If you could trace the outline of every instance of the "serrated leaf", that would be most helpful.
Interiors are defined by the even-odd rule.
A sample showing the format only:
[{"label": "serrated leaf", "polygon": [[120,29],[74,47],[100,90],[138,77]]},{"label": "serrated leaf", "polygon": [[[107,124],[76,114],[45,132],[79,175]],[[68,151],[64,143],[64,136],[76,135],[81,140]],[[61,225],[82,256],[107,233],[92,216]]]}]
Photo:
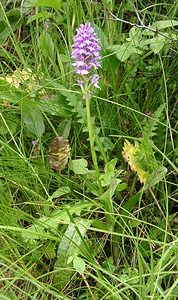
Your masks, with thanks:
[{"label": "serrated leaf", "polygon": [[38,138],[42,138],[41,137],[45,130],[45,127],[42,113],[41,112],[37,103],[32,101],[29,99],[27,100],[23,100],[21,103],[21,113],[22,119],[25,124],[28,131],[33,134]]},{"label": "serrated leaf", "polygon": [[70,167],[71,169],[74,173],[79,175],[79,174],[83,175],[88,173],[90,172],[88,168],[87,167],[88,163],[87,160],[86,160],[82,158],[83,159],[72,160],[70,163]]},{"label": "serrated leaf", "polygon": [[76,271],[81,275],[84,273],[85,269],[85,263],[83,259],[77,256],[75,258],[74,256],[73,262],[73,266]]},{"label": "serrated leaf", "polygon": [[138,160],[136,157],[137,152],[138,154],[139,149],[139,145],[136,141],[134,146],[129,141],[125,140],[122,154],[123,154],[124,159],[125,159],[133,171],[136,172],[139,178],[141,183],[145,183],[148,178],[149,174],[149,173],[144,170],[143,169],[140,165]]},{"label": "serrated leaf", "polygon": [[147,120],[147,121],[144,127],[143,128],[143,137],[147,139],[150,139],[154,134],[155,136],[155,132],[158,121],[161,117],[163,113],[164,107],[165,109],[165,104],[161,104],[157,109],[152,116],[152,118]]},{"label": "serrated leaf", "polygon": [[74,93],[69,90],[64,86],[60,84],[58,84],[54,82],[50,83],[54,88],[66,98],[66,100],[71,108],[70,112],[75,113],[77,114],[78,122],[82,124],[86,124],[86,110],[83,106],[82,96]]}]

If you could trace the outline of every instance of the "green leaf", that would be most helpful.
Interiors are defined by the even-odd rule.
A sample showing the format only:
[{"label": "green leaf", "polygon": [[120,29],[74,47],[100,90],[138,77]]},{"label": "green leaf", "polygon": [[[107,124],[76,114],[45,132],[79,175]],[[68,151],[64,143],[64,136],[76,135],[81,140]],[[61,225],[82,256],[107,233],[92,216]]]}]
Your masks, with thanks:
[{"label": "green leaf", "polygon": [[130,218],[129,223],[130,227],[133,228],[138,227],[142,222],[141,221],[136,219],[137,218],[133,219],[135,218],[131,219]]},{"label": "green leaf", "polygon": [[142,29],[140,28],[132,27],[129,32],[129,36],[126,40],[128,41],[130,45],[137,47],[143,47],[142,40]]},{"label": "green leaf", "polygon": [[[6,117],[6,124],[4,123],[2,119],[0,119],[0,135],[4,135],[8,133],[10,131],[13,134],[15,134],[17,130],[17,123],[16,123],[12,120],[11,120]],[[7,129],[9,128],[9,130]],[[8,125],[8,128],[7,127]]]},{"label": "green leaf", "polygon": [[108,48],[103,51],[102,62],[102,69],[106,70],[109,74],[110,74],[117,72],[119,64],[119,62],[117,58],[116,59],[115,51],[111,49],[113,48]]},{"label": "green leaf", "polygon": [[[19,10],[15,9],[12,9],[6,13],[6,16],[8,20],[9,24],[7,23],[6,19],[0,18],[0,43],[4,42],[12,33],[13,32],[20,26],[22,22],[22,18]],[[10,23],[10,27],[9,25]]]},{"label": "green leaf", "polygon": [[70,130],[71,130],[71,126],[72,122],[70,118],[69,120],[66,119],[62,121],[57,128],[57,130],[56,130],[59,136],[62,136],[66,138],[66,140],[69,136]]},{"label": "green leaf", "polygon": [[[48,229],[50,232],[50,234],[53,230],[55,235],[56,231],[56,230],[59,225],[59,224],[70,223],[70,218],[64,207],[64,210],[58,209],[51,213],[51,216],[48,217],[44,216],[36,220],[35,221],[33,225],[32,225],[24,231],[22,235],[25,240],[29,240],[40,239],[44,240],[46,238],[45,236]],[[68,208],[70,215],[76,214],[78,215],[80,214],[82,210],[90,210],[90,209],[93,205],[90,200],[90,202],[78,203],[73,204],[75,205],[71,205]]]},{"label": "green leaf", "polygon": [[153,38],[148,40],[148,41],[150,45],[150,49],[152,49],[155,54],[159,53],[162,49],[164,47],[165,43],[168,40],[163,36],[159,35]]},{"label": "green leaf", "polygon": [[128,59],[130,55],[134,54],[132,53],[142,54],[142,52],[136,47],[129,42],[127,42],[121,45],[115,45],[109,49],[117,51],[116,52],[116,56],[119,60],[123,62],[124,61]]},{"label": "green leaf", "polygon": [[44,84],[49,83],[49,85],[56,89],[56,91],[57,91],[66,98],[66,100],[71,108],[70,111],[70,113],[75,113],[77,114],[78,122],[82,124],[86,124],[86,110],[83,106],[83,101],[81,101],[81,95],[78,95],[74,93],[69,90],[64,86],[55,82],[52,82],[48,80],[46,80]]},{"label": "green leaf", "polygon": [[171,27],[178,26],[178,21],[176,20],[163,20],[161,21],[157,21],[152,24],[151,27],[159,30]]},{"label": "green leaf", "polygon": [[83,259],[77,256],[75,258],[74,256],[73,262],[73,266],[76,271],[81,275],[84,273],[85,269],[85,263]]},{"label": "green leaf", "polygon": [[66,102],[66,101],[65,97],[59,94],[55,94],[57,95],[51,95],[53,96],[46,99],[42,99],[39,104],[41,109],[45,112],[50,115],[63,117],[64,118],[71,117],[72,115],[72,113],[70,108]]},{"label": "green leaf", "polygon": [[42,248],[42,250],[46,258],[50,259],[54,259],[56,256],[56,251],[55,247],[56,248],[54,243],[52,241],[48,241]]},{"label": "green leaf", "polygon": [[141,200],[143,192],[143,189],[142,189],[135,194],[136,195],[131,196],[125,204],[124,203],[123,210],[121,210],[121,214],[129,215],[128,212],[130,213],[134,208],[139,201]]},{"label": "green leaf", "polygon": [[29,17],[27,21],[27,25],[38,19],[41,21],[43,21],[47,19],[52,18],[52,14],[51,14],[47,11],[43,10],[42,12],[36,14]]},{"label": "green leaf", "polygon": [[0,299],[3,300],[18,300],[18,299],[15,294],[11,291],[11,292],[8,293],[8,296],[3,295],[5,294],[0,293]]},{"label": "green leaf", "polygon": [[94,24],[94,28],[98,38],[103,48],[105,49],[109,47],[109,44],[106,36],[102,30],[101,29],[101,28]]},{"label": "green leaf", "polygon": [[45,57],[52,58],[50,59],[54,60],[54,43],[52,38],[48,32],[47,31],[43,31],[40,37],[40,46]]},{"label": "green leaf", "polygon": [[29,99],[27,100],[23,100],[21,103],[21,113],[22,119],[25,124],[28,131],[33,134],[38,138],[42,138],[41,137],[45,130],[45,127],[43,117],[41,112],[37,103],[32,101]]},{"label": "green leaf", "polygon": [[128,186],[127,183],[118,183],[117,187],[116,188],[117,191],[121,191],[125,190]]},{"label": "green leaf", "polygon": [[155,132],[157,128],[158,122],[161,118],[163,114],[163,112],[165,108],[165,104],[161,104],[156,110],[153,114],[151,119],[147,119],[146,123],[143,128],[142,132],[143,134],[143,138],[149,140],[147,139],[151,139],[156,133]]},{"label": "green leaf", "polygon": [[[136,194],[132,196],[131,196],[121,209],[119,212],[119,217],[118,221],[115,225],[115,229],[117,233],[123,233],[125,230],[126,224],[130,225],[130,226],[132,225],[128,222],[130,219],[131,213],[134,208],[139,201],[141,201],[141,200],[143,193],[143,188]],[[116,236],[114,237],[114,241],[118,246],[119,241],[121,240],[121,236]],[[117,258],[119,254],[118,249],[120,248],[116,247],[115,259],[117,259]]]},{"label": "green leaf", "polygon": [[100,199],[104,209],[106,212],[106,218],[108,222],[109,230],[113,230],[114,228],[115,221],[114,216],[113,202],[112,197],[114,196],[115,190],[117,186],[118,183],[117,180],[113,180],[113,183],[111,184],[109,189],[102,194],[99,198]]},{"label": "green leaf", "polygon": [[154,171],[151,173],[147,181],[146,180],[145,189],[147,189],[152,187],[161,181],[165,176],[167,172],[167,169],[163,166],[158,167],[155,171]]},{"label": "green leaf", "polygon": [[90,172],[88,168],[87,167],[88,163],[87,160],[86,160],[82,158],[83,159],[72,160],[70,163],[70,167],[71,169],[74,173],[79,175],[79,174],[83,175],[88,173]]},{"label": "green leaf", "polygon": [[[87,179],[89,178],[86,178],[85,183],[89,192],[90,192],[96,196],[98,197],[99,195],[99,191],[97,183],[97,178],[95,179],[93,175],[92,177],[94,178],[92,178],[94,182],[92,182],[91,178]],[[94,175],[95,174],[89,173],[90,174]]]},{"label": "green leaf", "polygon": [[50,202],[52,199],[60,197],[68,193],[70,193],[70,188],[67,186],[63,186],[65,187],[61,187],[55,191],[52,195],[52,197],[51,195],[48,199]]},{"label": "green leaf", "polygon": [[108,258],[102,263],[102,267],[107,271],[112,274],[113,274],[116,268],[114,265],[113,259],[114,258],[110,257]]},{"label": "green leaf", "polygon": [[105,168],[104,172],[105,170],[105,174],[101,174],[100,178],[102,182],[103,187],[104,186],[108,186],[111,182],[112,178],[114,178],[115,174],[115,166],[117,162],[117,158],[116,158],[112,160],[106,164]]},{"label": "green leaf", "polygon": [[[64,288],[64,287],[68,282],[73,273],[73,271],[70,267],[69,261],[71,256],[75,256],[74,257],[78,255],[80,251],[80,247],[81,247],[83,243],[83,239],[85,235],[87,230],[91,224],[91,220],[80,219],[76,219],[74,224],[70,224],[60,242],[57,253],[57,257],[54,269],[55,269],[54,278],[54,283],[59,286],[57,287],[60,289]],[[79,268],[79,271],[83,271],[83,265],[81,262],[81,268],[78,264],[76,267]],[[79,234],[80,231],[80,236]]]},{"label": "green leaf", "polygon": [[61,0],[26,0],[24,4],[26,8],[27,7],[48,7],[56,9],[60,9],[61,6],[63,1]]}]

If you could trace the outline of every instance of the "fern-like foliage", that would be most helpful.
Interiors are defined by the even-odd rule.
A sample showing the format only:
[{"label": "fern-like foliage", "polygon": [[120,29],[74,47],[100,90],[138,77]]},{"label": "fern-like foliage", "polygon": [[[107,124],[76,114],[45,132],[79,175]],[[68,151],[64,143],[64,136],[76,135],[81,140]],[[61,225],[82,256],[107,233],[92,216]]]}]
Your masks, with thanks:
[{"label": "fern-like foliage", "polygon": [[[67,103],[70,108],[71,112],[76,115],[78,123],[83,125],[83,132],[88,132],[87,121],[87,117],[85,105],[85,101],[82,101],[82,95],[74,93],[73,91],[69,90],[64,86],[60,84],[53,82],[49,84],[64,96]],[[106,152],[112,148],[112,142],[106,137],[102,137],[100,136],[101,128],[95,125],[95,115],[94,117],[93,115],[91,120],[93,125],[93,129],[95,138],[96,145],[95,149],[100,152],[102,160],[103,159],[106,163],[107,161]]]},{"label": "fern-like foliage", "polygon": [[[157,174],[157,170],[160,170],[159,171],[162,175],[161,179],[159,177],[159,182],[166,173],[166,169],[160,165],[160,163],[156,160],[153,149],[153,142],[152,137],[157,134],[155,133],[157,126],[157,124],[162,115],[162,113],[164,109],[164,105],[160,105],[153,115],[153,117],[149,119],[143,128],[142,135],[140,142],[135,142],[135,145],[133,145],[128,141],[126,140],[124,144],[123,151],[123,156],[130,166],[133,171],[136,172],[139,178],[141,183],[147,183],[153,175]],[[157,182],[156,178],[154,182]]]},{"label": "fern-like foliage", "polygon": [[76,114],[78,122],[82,124],[85,124],[86,122],[86,111],[81,100],[81,96],[76,94],[69,90],[65,87],[62,85],[57,84],[59,90],[60,88],[60,93],[65,97],[67,102],[71,108],[71,111]]},{"label": "fern-like foliage", "polygon": [[143,136],[143,140],[144,139],[150,140],[156,133],[155,132],[158,124],[158,120],[159,122],[162,116],[163,111],[165,107],[165,105],[163,104],[161,105],[160,105],[154,113],[151,118],[147,119],[147,121],[144,127],[143,128],[142,132]]}]

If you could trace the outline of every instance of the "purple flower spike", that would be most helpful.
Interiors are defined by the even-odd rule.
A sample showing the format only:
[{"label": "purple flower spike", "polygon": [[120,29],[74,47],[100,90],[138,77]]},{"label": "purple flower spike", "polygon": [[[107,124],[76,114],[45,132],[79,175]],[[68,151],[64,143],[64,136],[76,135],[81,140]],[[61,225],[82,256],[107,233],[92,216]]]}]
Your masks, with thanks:
[{"label": "purple flower spike", "polygon": [[94,74],[90,79],[90,84],[95,86],[96,88],[100,88],[98,84],[98,82],[99,78],[100,78],[98,74]]},{"label": "purple flower spike", "polygon": [[[75,68],[75,72],[83,78],[87,78],[88,74],[91,75],[92,70],[96,70],[101,66],[100,63],[100,54],[99,52],[101,49],[99,45],[99,42],[94,31],[94,28],[91,27],[90,23],[85,23],[87,24],[81,24],[79,28],[77,29],[77,33],[74,37],[74,45],[71,47],[73,48],[72,53],[72,57],[74,61],[73,65]],[[99,88],[98,82],[99,76],[95,73],[90,79],[90,85],[94,85],[95,87]],[[80,80],[80,84],[81,86],[81,82]]]}]

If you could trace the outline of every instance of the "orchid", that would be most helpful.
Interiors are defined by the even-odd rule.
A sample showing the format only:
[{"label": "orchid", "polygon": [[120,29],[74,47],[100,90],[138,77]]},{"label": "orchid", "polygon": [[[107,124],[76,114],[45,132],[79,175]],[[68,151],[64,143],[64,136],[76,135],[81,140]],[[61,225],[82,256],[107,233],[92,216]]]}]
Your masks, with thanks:
[{"label": "orchid", "polygon": [[72,47],[72,51],[73,65],[75,69],[76,74],[79,75],[79,80],[77,81],[80,87],[84,86],[84,84],[87,80],[89,84],[90,88],[92,86],[99,88],[98,82],[99,80],[99,76],[96,72],[97,69],[101,66],[100,61],[100,53],[101,47],[100,49],[99,41],[94,30],[95,29],[91,27],[90,23],[85,23],[87,24],[81,24],[79,28],[77,29],[77,33],[74,37],[74,43]]}]

